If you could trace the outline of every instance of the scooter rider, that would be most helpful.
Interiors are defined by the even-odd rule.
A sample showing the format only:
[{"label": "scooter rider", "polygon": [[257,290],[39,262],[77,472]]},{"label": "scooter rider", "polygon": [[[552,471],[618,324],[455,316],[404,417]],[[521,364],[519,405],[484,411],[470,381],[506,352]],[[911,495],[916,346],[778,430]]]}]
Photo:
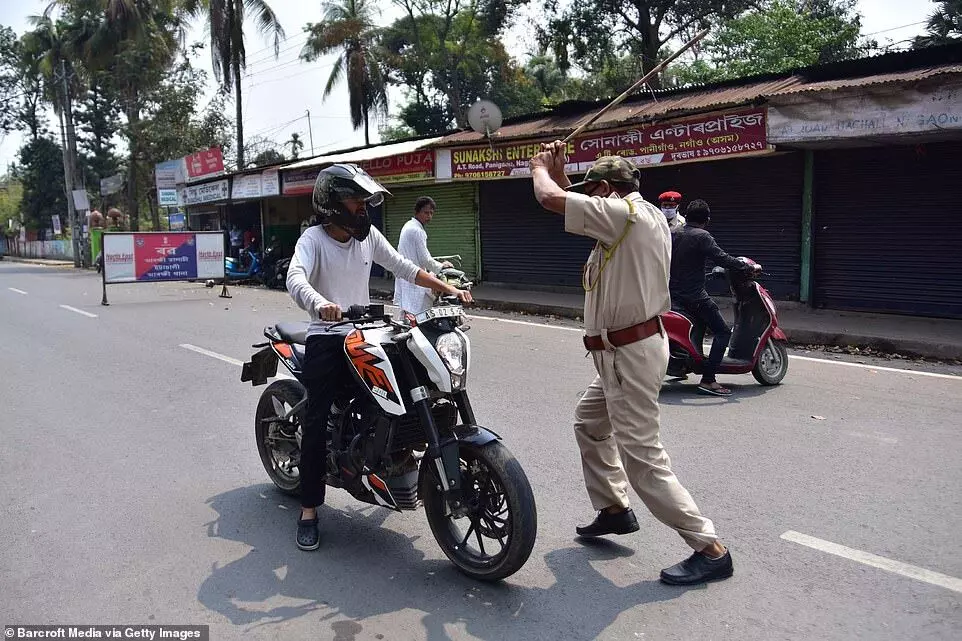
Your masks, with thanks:
[{"label": "scooter rider", "polygon": [[678,308],[706,324],[714,335],[711,350],[705,364],[699,391],[718,396],[730,396],[733,392],[717,383],[715,376],[729,343],[732,332],[720,312],[718,306],[707,292],[705,273],[706,260],[711,260],[718,266],[734,270],[750,269],[746,264],[724,252],[705,228],[710,220],[710,208],[704,200],[692,200],[686,210],[687,222],[685,226],[672,232],[672,254],[669,286],[673,308]]},{"label": "scooter rider", "polygon": [[296,544],[303,550],[316,550],[320,544],[316,508],[324,503],[326,486],[325,476],[327,454],[326,427],[330,407],[342,381],[349,375],[343,349],[344,334],[329,329],[332,323],[341,320],[342,312],[352,305],[370,305],[369,284],[372,262],[377,262],[400,278],[443,293],[456,296],[465,303],[472,301],[472,295],[442,282],[399,254],[376,228],[372,228],[366,207],[379,205],[389,192],[362,169],[352,164],[335,164],[321,171],[313,187],[312,205],[321,223],[307,229],[297,242],[286,280],[288,291],[296,303],[310,314],[312,320],[307,335],[305,360],[303,370],[308,396],[306,420],[302,428],[301,457],[299,465],[302,509],[297,523]]}]

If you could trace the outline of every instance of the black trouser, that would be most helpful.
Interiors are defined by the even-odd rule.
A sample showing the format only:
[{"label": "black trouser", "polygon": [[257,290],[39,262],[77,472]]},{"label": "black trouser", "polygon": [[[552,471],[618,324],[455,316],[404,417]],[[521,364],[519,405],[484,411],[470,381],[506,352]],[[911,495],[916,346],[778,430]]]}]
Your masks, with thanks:
[{"label": "black trouser", "polygon": [[301,456],[299,468],[301,483],[301,506],[308,508],[324,504],[326,490],[327,424],[330,408],[349,373],[344,348],[344,334],[332,333],[311,336],[307,339],[305,361],[303,368],[303,379],[308,391],[306,422],[302,429]]},{"label": "black trouser", "polygon": [[698,319],[710,328],[714,336],[710,352],[703,368],[703,383],[715,383],[715,376],[729,343],[732,333],[714,300],[709,298],[699,300],[682,302],[682,307],[688,313]]}]

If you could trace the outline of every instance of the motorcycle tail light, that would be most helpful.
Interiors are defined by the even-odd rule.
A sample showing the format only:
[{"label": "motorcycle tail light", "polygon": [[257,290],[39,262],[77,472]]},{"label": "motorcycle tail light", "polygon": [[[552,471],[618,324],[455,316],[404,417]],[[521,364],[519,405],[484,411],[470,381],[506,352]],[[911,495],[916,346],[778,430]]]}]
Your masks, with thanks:
[{"label": "motorcycle tail light", "polygon": [[293,352],[291,347],[289,344],[281,342],[274,342],[273,345],[274,349],[282,356],[287,359],[291,359],[293,356]]}]

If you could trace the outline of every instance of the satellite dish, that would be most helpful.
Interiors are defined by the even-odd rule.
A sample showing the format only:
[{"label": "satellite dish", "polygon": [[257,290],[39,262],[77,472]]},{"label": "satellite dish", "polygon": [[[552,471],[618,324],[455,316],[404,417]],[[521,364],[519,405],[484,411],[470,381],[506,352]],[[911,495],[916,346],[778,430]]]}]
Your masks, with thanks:
[{"label": "satellite dish", "polygon": [[479,100],[469,108],[467,116],[469,124],[474,131],[490,138],[491,134],[495,133],[502,125],[502,113],[499,107],[491,101],[485,100]]}]

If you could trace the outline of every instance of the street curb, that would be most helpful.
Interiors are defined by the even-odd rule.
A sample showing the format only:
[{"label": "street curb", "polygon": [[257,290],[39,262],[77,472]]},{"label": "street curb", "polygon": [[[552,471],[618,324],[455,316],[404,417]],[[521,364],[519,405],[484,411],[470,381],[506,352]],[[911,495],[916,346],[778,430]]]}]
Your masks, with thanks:
[{"label": "street curb", "polygon": [[[782,325],[781,327],[792,345],[823,345],[827,346],[869,348],[881,353],[944,360],[962,360],[962,344],[918,340],[886,337],[794,328]],[[475,298],[475,307],[497,311],[521,313],[534,316],[547,315],[581,321],[583,310],[579,308],[513,301],[490,300]],[[389,300],[393,299],[393,290],[371,289],[372,297]]]},{"label": "street curb", "polygon": [[0,260],[26,264],[32,264],[46,266],[67,266],[72,267],[74,266],[72,261],[66,261],[55,259],[41,259],[29,258],[7,255],[0,256]]}]

